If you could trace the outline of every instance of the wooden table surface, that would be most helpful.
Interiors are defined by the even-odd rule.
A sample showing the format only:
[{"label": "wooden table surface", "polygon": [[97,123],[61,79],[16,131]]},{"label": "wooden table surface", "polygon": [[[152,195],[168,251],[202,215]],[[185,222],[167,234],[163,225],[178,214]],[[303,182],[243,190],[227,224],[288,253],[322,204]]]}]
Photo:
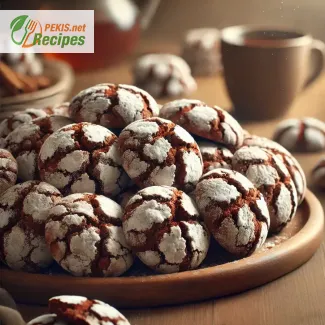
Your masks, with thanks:
[{"label": "wooden table surface", "polygon": [[[272,324],[277,325],[305,324],[316,325],[325,324],[325,238],[321,246],[311,260],[298,269],[283,277],[271,283],[244,293],[220,299],[185,305],[148,309],[122,310],[132,325],[246,325]],[[263,136],[271,137],[275,126],[281,119],[289,117],[297,117],[312,116],[325,121],[325,74],[309,88],[300,94],[284,118],[265,122],[243,123],[242,125],[251,133]],[[78,74],[73,93],[92,85],[104,82],[131,83],[130,62],[126,62],[112,69],[104,69],[97,71]],[[198,78],[198,90],[189,97],[200,99],[210,104],[215,104],[227,109],[231,109],[231,104],[225,90],[222,76],[211,78]],[[304,168],[308,180],[311,169],[322,154],[298,154],[297,158]],[[20,310],[27,321],[47,311],[44,307],[20,305]],[[177,51],[177,46],[161,43],[154,45],[154,50]],[[325,193],[315,192],[322,203],[325,207]],[[153,46],[143,42],[139,49],[144,52]]]}]

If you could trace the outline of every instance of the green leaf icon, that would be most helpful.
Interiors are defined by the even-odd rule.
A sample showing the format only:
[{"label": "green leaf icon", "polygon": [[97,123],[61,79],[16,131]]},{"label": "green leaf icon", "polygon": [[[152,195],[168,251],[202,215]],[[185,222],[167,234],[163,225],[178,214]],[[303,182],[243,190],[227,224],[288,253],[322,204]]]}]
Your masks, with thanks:
[{"label": "green leaf icon", "polygon": [[11,22],[10,26],[11,30],[12,30],[11,35],[12,40],[15,44],[20,45],[22,44],[24,40],[27,35],[27,30],[25,27],[25,32],[22,38],[18,41],[15,39],[14,34],[15,32],[20,30],[24,25],[28,17],[28,15],[22,15],[17,17]]}]

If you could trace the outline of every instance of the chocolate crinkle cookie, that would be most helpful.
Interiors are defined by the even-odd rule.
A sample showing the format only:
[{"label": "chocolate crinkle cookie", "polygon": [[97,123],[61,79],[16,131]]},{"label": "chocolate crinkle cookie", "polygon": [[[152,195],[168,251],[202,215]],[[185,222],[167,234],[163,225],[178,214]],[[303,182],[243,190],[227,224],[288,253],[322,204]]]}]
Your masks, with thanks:
[{"label": "chocolate crinkle cookie", "polygon": [[2,193],[12,186],[16,184],[17,177],[18,171],[18,167],[17,162],[10,152],[4,149],[0,149],[0,194]]},{"label": "chocolate crinkle cookie", "polygon": [[325,149],[325,123],[315,118],[308,117],[301,119],[289,119],[285,120],[278,124],[274,133],[273,138],[274,140],[290,151],[297,152],[316,152],[321,151]]},{"label": "chocolate crinkle cookie", "polygon": [[242,257],[250,255],[263,245],[267,237],[270,221],[267,205],[262,194],[247,178],[238,172],[225,169],[215,169],[203,175],[196,187],[195,194],[197,204],[200,212],[203,216],[207,226],[210,231],[219,244],[232,254]]},{"label": "chocolate crinkle cookie", "polygon": [[133,257],[129,247],[126,243],[122,228],[122,208],[115,202],[108,198],[101,195],[89,194],[73,194],[64,198],[60,201],[49,211],[49,215],[45,229],[45,237],[54,259],[67,271],[76,276],[119,276],[130,268],[133,262]]},{"label": "chocolate crinkle cookie", "polygon": [[194,202],[187,194],[173,187],[161,186],[152,186],[139,191],[136,195],[131,198],[126,207],[123,217],[123,228],[127,241],[133,250],[144,264],[159,272],[166,273],[172,273],[197,268],[202,262],[206,256],[209,246],[209,235],[200,217],[196,206]]},{"label": "chocolate crinkle cookie", "polygon": [[261,137],[254,135],[249,135],[244,140],[244,146],[254,146],[266,149],[276,155],[284,164],[289,172],[292,179],[294,183],[297,193],[298,203],[302,202],[305,196],[307,186],[306,177],[304,171],[299,163],[292,154],[279,144],[267,138]]},{"label": "chocolate crinkle cookie", "polygon": [[42,268],[46,268],[53,261],[49,250],[46,244],[44,234],[45,223],[48,216],[48,211],[61,197],[60,192],[55,188],[49,184],[37,181],[29,181],[24,183],[18,184],[10,188],[0,196],[0,256],[1,260],[14,270],[21,270],[29,272],[39,272]]},{"label": "chocolate crinkle cookie", "polygon": [[201,154],[197,144],[189,133],[181,127],[168,120],[157,118],[148,119],[134,122],[125,128],[120,135],[118,142],[124,168],[132,180],[141,188],[156,185],[163,185],[174,186],[178,188],[189,192],[194,189],[197,182],[202,174],[203,166]]},{"label": "chocolate crinkle cookie", "polygon": [[181,126],[189,132],[199,136],[203,138],[211,140],[215,142],[223,144],[231,149],[237,148],[241,146],[243,142],[243,130],[237,121],[228,113],[222,109],[216,106],[211,107],[202,101],[190,99],[182,99],[170,102],[164,105],[163,106],[160,111],[160,117],[168,119]]},{"label": "chocolate crinkle cookie", "polygon": [[140,57],[136,62],[133,70],[134,76],[134,82],[137,86],[146,90],[153,96],[157,98],[168,97],[175,97],[191,93],[197,89],[197,85],[195,79],[192,77],[190,68],[186,62],[180,57],[170,54],[147,54]]},{"label": "chocolate crinkle cookie", "polygon": [[5,139],[9,133],[10,133],[19,126],[25,123],[31,122],[33,120],[40,117],[45,117],[47,114],[44,110],[40,109],[28,108],[27,110],[15,112],[12,116],[8,118],[3,120],[0,124],[0,147],[4,148],[3,147],[5,143]]},{"label": "chocolate crinkle cookie", "polygon": [[69,118],[62,116],[47,116],[35,119],[32,121],[19,126],[6,137],[4,147],[11,152],[16,159],[18,164],[18,176],[19,180],[23,181],[39,179],[37,164],[39,152],[44,141],[54,132],[64,126],[71,124],[72,122]]},{"label": "chocolate crinkle cookie", "polygon": [[313,185],[319,188],[324,189],[325,187],[325,157],[322,157],[316,164],[313,169],[311,174],[312,180]]},{"label": "chocolate crinkle cookie", "polygon": [[127,319],[117,310],[108,304],[98,300],[92,300],[79,296],[58,296],[50,299],[49,302],[49,308],[50,312],[56,314],[58,318],[70,324],[83,325],[130,325]]},{"label": "chocolate crinkle cookie", "polygon": [[117,137],[110,131],[102,126],[89,123],[79,123],[66,126],[58,130],[48,137],[42,146],[40,151],[38,163],[40,178],[56,187],[65,195],[73,193],[81,193],[85,192],[101,194],[112,197],[120,193],[128,183],[129,179],[123,169],[121,165],[120,155],[117,148]]},{"label": "chocolate crinkle cookie", "polygon": [[212,28],[196,28],[188,31],[185,36],[183,43],[182,56],[189,65],[194,76],[208,76],[217,74],[222,68],[221,59],[221,55],[219,49],[220,37],[220,33],[218,29]]},{"label": "chocolate crinkle cookie", "polygon": [[154,98],[145,91],[134,86],[128,85],[104,83],[106,84],[99,84],[82,91],[73,98],[70,104],[69,110],[71,118],[76,122],[89,122],[101,125],[110,128],[123,128],[134,121],[156,116],[159,114],[158,106]]},{"label": "chocolate crinkle cookie", "polygon": [[294,217],[297,207],[297,196],[295,186],[287,169],[281,160],[277,158],[274,154],[266,149],[255,147],[243,147],[236,151],[233,157],[232,162],[233,169],[245,175],[262,193],[267,203],[270,215],[270,232],[278,232]]},{"label": "chocolate crinkle cookie", "polygon": [[204,166],[203,173],[210,171],[217,168],[221,168],[232,169],[232,160],[233,154],[230,150],[223,146],[219,144],[211,142],[205,141],[198,141],[198,143],[202,156]]}]

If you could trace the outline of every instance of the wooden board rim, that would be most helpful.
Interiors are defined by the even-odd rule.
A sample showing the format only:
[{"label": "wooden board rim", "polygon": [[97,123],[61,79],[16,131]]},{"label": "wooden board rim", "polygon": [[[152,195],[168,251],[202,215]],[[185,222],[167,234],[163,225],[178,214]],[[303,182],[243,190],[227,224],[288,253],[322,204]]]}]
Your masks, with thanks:
[{"label": "wooden board rim", "polygon": [[[299,232],[284,242],[268,251],[233,262],[201,269],[165,275],[158,275],[142,277],[102,278],[78,278],[67,275],[57,276],[52,276],[40,274],[33,274],[1,269],[1,285],[10,292],[19,303],[46,304],[49,297],[60,294],[68,294],[85,295],[89,297],[104,300],[118,307],[143,307],[176,304],[195,301],[237,293],[267,283],[295,269],[310,259],[319,246],[323,237],[324,217],[322,206],[316,197],[308,190],[304,201],[305,209],[309,210],[309,217],[306,223]],[[32,295],[25,294],[32,290]],[[36,281],[38,286],[32,286]]]}]

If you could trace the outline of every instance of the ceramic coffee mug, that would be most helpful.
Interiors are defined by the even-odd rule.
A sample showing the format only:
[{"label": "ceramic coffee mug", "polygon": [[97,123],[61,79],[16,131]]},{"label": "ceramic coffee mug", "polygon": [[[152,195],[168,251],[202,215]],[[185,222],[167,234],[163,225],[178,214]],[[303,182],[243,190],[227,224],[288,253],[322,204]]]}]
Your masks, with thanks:
[{"label": "ceramic coffee mug", "polygon": [[260,120],[280,117],[287,111],[295,97],[300,91],[318,78],[323,69],[325,61],[325,44],[318,40],[314,40],[311,36],[293,31],[245,26],[235,26],[223,29],[221,35],[221,46],[225,80],[229,95],[234,105],[235,113],[239,118],[249,120]]}]

